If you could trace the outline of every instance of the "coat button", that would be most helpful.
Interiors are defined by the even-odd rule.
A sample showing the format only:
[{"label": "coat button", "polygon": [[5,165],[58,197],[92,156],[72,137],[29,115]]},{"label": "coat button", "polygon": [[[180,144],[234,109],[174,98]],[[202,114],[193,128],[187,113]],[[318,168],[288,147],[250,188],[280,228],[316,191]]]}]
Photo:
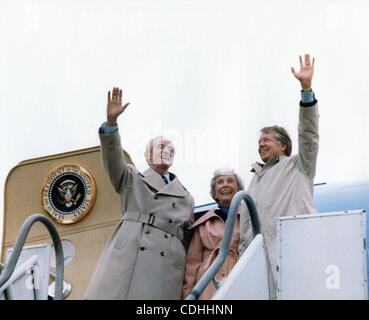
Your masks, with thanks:
[{"label": "coat button", "polygon": [[172,203],[172,207],[175,208],[176,207],[176,203]]},{"label": "coat button", "polygon": [[170,237],[166,234],[164,234],[165,239],[166,238],[168,238]]},{"label": "coat button", "polygon": [[161,256],[165,256],[165,252],[163,251],[161,251],[160,254]]},{"label": "coat button", "polygon": [[141,246],[140,249],[142,251],[146,250],[145,249],[145,247]]},{"label": "coat button", "polygon": [[154,195],[153,198],[153,199],[157,200],[158,199],[158,195]]},{"label": "coat button", "polygon": [[151,231],[147,230],[146,229],[145,234],[150,234],[150,232]]}]

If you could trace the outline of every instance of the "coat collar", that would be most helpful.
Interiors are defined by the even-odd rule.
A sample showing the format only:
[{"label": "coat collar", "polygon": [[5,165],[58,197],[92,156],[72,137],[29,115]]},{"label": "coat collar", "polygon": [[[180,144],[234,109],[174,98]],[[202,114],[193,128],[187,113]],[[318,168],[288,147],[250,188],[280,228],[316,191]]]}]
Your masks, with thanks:
[{"label": "coat collar", "polygon": [[216,218],[222,219],[215,213],[215,209],[213,209],[204,214],[191,225],[190,229],[192,229],[205,222],[213,217],[218,217]]},{"label": "coat collar", "polygon": [[[194,228],[199,225],[206,222],[208,220],[209,220],[214,217],[221,219],[223,221],[221,217],[217,216],[219,215],[215,213],[215,211],[217,208],[210,210],[206,213],[204,214],[191,225],[190,229]],[[237,215],[239,215],[242,209],[242,206],[240,206],[238,210]]]},{"label": "coat collar", "polygon": [[169,184],[165,184],[160,174],[159,174],[154,170],[150,167],[142,173],[142,178],[144,182],[152,188],[157,191],[157,194],[163,194],[182,197],[186,196],[188,193],[184,187],[181,184],[178,179],[175,175],[171,173],[171,176],[174,176],[174,178]]},{"label": "coat collar", "polygon": [[270,160],[266,163],[265,164],[257,162],[256,161],[253,165],[252,163],[252,168],[250,171],[255,173],[258,176],[262,176],[267,170],[267,169],[272,167],[279,162],[283,160],[283,159],[287,157],[283,155],[279,156],[278,156]]},{"label": "coat collar", "polygon": [[253,168],[249,171],[256,173],[262,172],[261,171],[264,166],[264,164],[262,163],[256,162],[251,165],[252,167]]}]

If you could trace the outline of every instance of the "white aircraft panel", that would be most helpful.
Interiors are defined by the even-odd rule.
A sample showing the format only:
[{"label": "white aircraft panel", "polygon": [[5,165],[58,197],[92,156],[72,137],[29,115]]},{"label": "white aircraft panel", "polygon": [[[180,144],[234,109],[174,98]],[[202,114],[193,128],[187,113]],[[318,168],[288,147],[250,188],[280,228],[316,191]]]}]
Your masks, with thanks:
[{"label": "white aircraft panel", "polygon": [[306,215],[280,218],[277,227],[278,252],[277,259],[277,299],[367,299],[366,230],[366,216],[364,211],[353,211],[351,212],[338,212],[322,214]]}]

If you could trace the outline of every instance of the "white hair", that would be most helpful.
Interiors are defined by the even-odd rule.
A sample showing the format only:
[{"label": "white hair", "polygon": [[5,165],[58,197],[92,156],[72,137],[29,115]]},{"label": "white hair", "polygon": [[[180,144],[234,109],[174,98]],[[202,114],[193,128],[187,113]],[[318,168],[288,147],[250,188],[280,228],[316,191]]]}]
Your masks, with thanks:
[{"label": "white hair", "polygon": [[244,186],[242,180],[233,168],[227,167],[222,167],[214,171],[213,176],[210,183],[210,193],[213,199],[215,200],[215,186],[216,180],[219,176],[228,175],[233,175],[236,179],[238,187],[238,191],[243,190],[244,190]]},{"label": "white hair", "polygon": [[157,136],[157,137],[150,139],[146,145],[145,151],[144,154],[146,160],[149,165],[151,164],[151,157],[153,146],[153,142],[157,139],[165,140],[172,141],[167,138],[163,136]]}]

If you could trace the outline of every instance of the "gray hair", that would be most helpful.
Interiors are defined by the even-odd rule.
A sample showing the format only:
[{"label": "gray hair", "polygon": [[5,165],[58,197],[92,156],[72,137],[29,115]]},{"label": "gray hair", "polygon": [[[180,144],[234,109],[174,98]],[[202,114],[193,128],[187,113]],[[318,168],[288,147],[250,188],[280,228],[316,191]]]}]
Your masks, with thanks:
[{"label": "gray hair", "polygon": [[286,150],[285,148],[284,153],[286,156],[290,156],[292,151],[292,142],[290,137],[287,131],[282,127],[274,125],[274,126],[265,127],[260,130],[263,133],[267,134],[271,132],[272,131],[277,141],[280,145],[286,145]]},{"label": "gray hair", "polygon": [[145,151],[144,154],[146,160],[149,165],[150,165],[151,161],[151,156],[153,148],[153,142],[157,139],[165,139],[170,141],[170,140],[163,136],[157,136],[157,137],[150,139],[146,145]]},{"label": "gray hair", "polygon": [[213,199],[215,200],[215,186],[216,180],[219,176],[226,175],[232,175],[236,178],[238,189],[238,191],[243,190],[244,190],[244,187],[243,182],[239,175],[236,173],[234,169],[226,167],[222,167],[224,168],[220,168],[215,171],[214,170],[213,176],[210,183],[210,193]]}]

